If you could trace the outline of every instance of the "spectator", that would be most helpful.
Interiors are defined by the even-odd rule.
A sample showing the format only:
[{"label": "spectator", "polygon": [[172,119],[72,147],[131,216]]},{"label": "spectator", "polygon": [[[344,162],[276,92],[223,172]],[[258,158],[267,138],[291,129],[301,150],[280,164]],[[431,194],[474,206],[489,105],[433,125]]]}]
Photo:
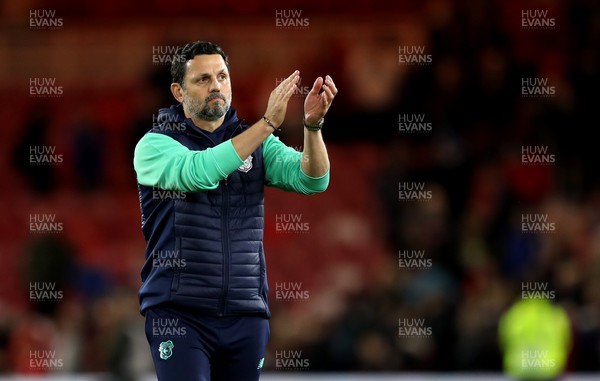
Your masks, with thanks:
[{"label": "spectator", "polygon": [[523,381],[537,380],[544,381],[558,380],[562,376],[566,369],[568,357],[572,344],[570,321],[564,308],[547,298],[539,297],[518,299],[506,312],[500,320],[498,331],[500,343],[504,358],[503,367],[508,376],[516,380]]}]

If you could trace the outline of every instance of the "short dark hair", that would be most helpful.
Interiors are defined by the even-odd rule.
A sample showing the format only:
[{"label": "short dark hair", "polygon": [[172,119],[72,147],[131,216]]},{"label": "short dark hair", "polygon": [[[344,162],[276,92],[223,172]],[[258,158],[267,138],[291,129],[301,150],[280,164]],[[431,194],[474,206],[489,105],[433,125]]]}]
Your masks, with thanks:
[{"label": "short dark hair", "polygon": [[183,86],[183,81],[186,71],[186,62],[198,55],[203,55],[218,54],[222,56],[228,70],[229,70],[229,66],[228,57],[222,48],[218,45],[214,43],[206,41],[196,41],[186,44],[185,46],[178,48],[171,62],[171,74],[173,83],[178,83]]}]

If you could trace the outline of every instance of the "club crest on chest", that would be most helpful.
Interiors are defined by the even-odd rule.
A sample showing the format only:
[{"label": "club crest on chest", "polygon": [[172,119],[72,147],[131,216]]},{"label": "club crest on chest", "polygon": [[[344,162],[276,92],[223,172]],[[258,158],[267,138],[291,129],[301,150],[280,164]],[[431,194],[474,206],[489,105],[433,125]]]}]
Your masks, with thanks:
[{"label": "club crest on chest", "polygon": [[251,154],[243,163],[238,169],[240,171],[246,173],[250,171],[252,169],[253,165],[252,163],[253,157]]}]

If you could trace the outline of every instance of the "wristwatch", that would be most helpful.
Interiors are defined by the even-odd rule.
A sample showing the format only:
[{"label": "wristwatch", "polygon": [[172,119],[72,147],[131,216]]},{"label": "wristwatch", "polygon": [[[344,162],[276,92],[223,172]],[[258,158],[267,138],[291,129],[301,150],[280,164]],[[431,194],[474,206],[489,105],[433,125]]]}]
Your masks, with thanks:
[{"label": "wristwatch", "polygon": [[319,122],[315,125],[311,125],[307,124],[306,120],[307,119],[303,118],[303,123],[304,127],[311,131],[317,131],[322,129],[324,122],[324,118],[321,118]]}]

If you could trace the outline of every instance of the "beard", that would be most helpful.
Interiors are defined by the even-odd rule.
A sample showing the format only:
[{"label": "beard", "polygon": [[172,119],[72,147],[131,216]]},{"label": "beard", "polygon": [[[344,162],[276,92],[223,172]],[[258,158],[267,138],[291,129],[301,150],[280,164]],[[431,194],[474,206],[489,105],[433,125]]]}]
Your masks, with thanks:
[{"label": "beard", "polygon": [[[222,93],[211,93],[201,102],[196,98],[189,97],[184,94],[184,102],[187,106],[190,113],[196,118],[207,121],[215,121],[221,118],[230,110],[231,98],[227,99]],[[219,99],[223,100],[223,104],[218,102],[212,106],[210,102],[215,99]]]}]

